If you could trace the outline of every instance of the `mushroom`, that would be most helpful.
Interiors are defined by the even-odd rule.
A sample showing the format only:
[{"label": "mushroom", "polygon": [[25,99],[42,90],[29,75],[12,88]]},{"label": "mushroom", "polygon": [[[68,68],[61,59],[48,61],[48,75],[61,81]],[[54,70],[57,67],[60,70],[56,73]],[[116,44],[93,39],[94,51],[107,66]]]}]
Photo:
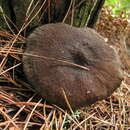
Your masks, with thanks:
[{"label": "mushroom", "polygon": [[23,57],[23,64],[24,72],[28,80],[33,87],[38,91],[41,96],[49,102],[58,106],[65,109],[68,107],[68,103],[73,109],[77,109],[94,103],[100,100],[105,99],[112,94],[114,90],[120,86],[123,76],[121,69],[121,64],[118,56],[116,52],[108,45],[106,43],[102,37],[96,32],[92,29],[88,28],[79,28],[73,27],[66,24],[59,23],[55,24],[49,24],[39,27],[27,38],[26,43],[27,46],[25,50],[25,54]]}]

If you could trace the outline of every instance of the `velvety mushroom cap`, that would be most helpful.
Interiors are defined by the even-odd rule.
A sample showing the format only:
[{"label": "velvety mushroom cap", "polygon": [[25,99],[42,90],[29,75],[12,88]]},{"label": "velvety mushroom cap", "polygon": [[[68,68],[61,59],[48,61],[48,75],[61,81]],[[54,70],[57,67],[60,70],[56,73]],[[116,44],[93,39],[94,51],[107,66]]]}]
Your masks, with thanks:
[{"label": "velvety mushroom cap", "polygon": [[[27,78],[31,85],[35,87],[35,88],[40,94],[43,97],[49,102],[63,108],[67,108],[66,98],[73,109],[74,109],[89,105],[95,103],[96,101],[104,99],[111,95],[114,90],[120,86],[122,78],[121,67],[120,61],[117,55],[113,49],[107,45],[102,37],[92,29],[88,28],[78,28],[63,24],[57,23],[59,24],[49,24],[42,26],[38,28],[28,37],[26,42],[27,46],[25,52],[30,54],[52,58],[57,59],[55,60],[45,59],[32,56],[23,56],[23,65],[25,74]],[[89,70],[84,69],[74,65],[68,64],[73,63],[82,66],[87,67]],[[67,61],[68,63],[62,62],[63,61]],[[59,61],[56,60],[63,60]]]}]

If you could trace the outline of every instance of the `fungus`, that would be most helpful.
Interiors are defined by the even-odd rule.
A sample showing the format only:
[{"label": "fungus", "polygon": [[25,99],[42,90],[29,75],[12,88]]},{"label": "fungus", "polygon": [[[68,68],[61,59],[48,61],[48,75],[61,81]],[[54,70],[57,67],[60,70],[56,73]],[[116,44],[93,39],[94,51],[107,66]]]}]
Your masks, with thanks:
[{"label": "fungus", "polygon": [[[27,38],[26,43],[25,56],[23,56],[23,62],[24,72],[27,78],[30,83],[39,93],[45,99],[49,102],[65,109],[68,107],[66,102],[65,97],[66,96],[69,103],[73,109],[75,109],[92,104],[100,100],[105,99],[112,94],[114,90],[120,86],[122,80],[121,65],[119,58],[115,51],[105,43],[104,39],[97,33],[93,29],[87,28],[78,28],[65,24],[57,23],[59,24],[49,24],[39,27]],[[33,56],[26,55],[27,54],[31,54]],[[65,95],[62,93],[64,89]],[[88,69],[83,69],[82,66]]]}]

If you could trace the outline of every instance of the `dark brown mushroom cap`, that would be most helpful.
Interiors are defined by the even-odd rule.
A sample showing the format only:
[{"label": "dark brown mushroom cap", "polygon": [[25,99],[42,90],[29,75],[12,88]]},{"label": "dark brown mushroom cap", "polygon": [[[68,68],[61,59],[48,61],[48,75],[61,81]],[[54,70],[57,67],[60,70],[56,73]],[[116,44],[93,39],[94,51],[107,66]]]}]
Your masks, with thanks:
[{"label": "dark brown mushroom cap", "polygon": [[121,69],[121,65],[118,57],[114,50],[106,44],[102,37],[97,33],[93,30],[89,28],[80,28],[72,27],[68,25],[58,23],[60,24],[50,24],[42,26],[38,28],[28,37],[26,42],[27,46],[25,53],[29,53],[35,55],[48,57],[62,60],[81,65],[90,69],[88,70],[82,69],[82,68],[56,61],[48,60],[41,58],[26,56],[23,57],[23,61],[24,71],[26,76],[28,80],[43,97],[48,101],[53,104],[55,104],[63,108],[66,108],[66,104],[65,97],[63,91],[63,89],[71,106],[74,109],[94,103],[99,100],[105,99],[106,97],[110,96],[115,89],[119,87],[122,79]]}]

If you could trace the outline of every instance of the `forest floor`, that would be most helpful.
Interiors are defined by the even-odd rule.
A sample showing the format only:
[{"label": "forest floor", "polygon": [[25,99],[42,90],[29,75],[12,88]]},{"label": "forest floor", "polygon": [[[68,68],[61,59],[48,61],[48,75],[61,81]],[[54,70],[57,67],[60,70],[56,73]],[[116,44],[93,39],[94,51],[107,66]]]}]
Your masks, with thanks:
[{"label": "forest floor", "polygon": [[44,129],[45,130],[80,130],[78,129],[87,130],[130,130],[130,77],[129,73],[130,65],[129,57],[125,53],[124,48],[125,48],[124,44],[130,40],[127,38],[130,31],[128,24],[129,24],[127,20],[122,15],[117,17],[111,17],[111,11],[107,10],[108,9],[103,9],[103,10],[98,23],[96,26],[96,30],[106,39],[111,46],[115,47],[121,59],[124,66],[123,68],[124,72],[124,80],[119,88],[113,93],[111,97],[109,97],[105,100],[96,103],[92,105],[73,112],[68,112],[61,109],[55,106],[49,105],[44,102],[35,92],[26,81],[23,77],[22,65],[21,61],[21,57],[15,53],[23,53],[22,45],[23,46],[21,41],[24,40],[24,37],[17,35],[12,34],[4,30],[0,30],[0,37],[2,37],[0,41],[3,45],[0,45],[0,102],[0,130],[26,130],[31,129],[40,130]]}]

